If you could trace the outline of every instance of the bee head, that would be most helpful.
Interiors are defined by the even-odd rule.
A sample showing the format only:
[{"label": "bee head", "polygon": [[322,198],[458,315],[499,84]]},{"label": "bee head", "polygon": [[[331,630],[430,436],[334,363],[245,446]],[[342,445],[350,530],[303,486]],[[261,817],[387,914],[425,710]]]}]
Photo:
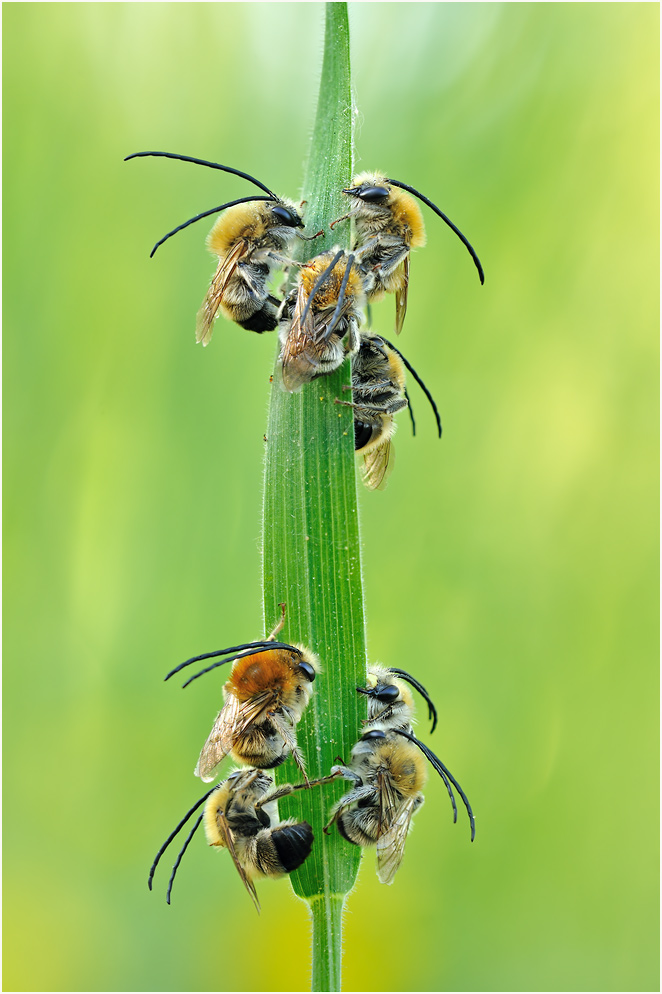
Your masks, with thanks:
[{"label": "bee head", "polygon": [[274,226],[282,226],[294,228],[302,228],[305,226],[303,221],[294,207],[280,202],[271,208],[271,213],[273,220]]},{"label": "bee head", "polygon": [[394,683],[388,684],[377,683],[376,685],[365,688],[357,687],[357,692],[361,693],[377,700],[384,704],[391,704],[398,700],[400,696],[400,690]]}]

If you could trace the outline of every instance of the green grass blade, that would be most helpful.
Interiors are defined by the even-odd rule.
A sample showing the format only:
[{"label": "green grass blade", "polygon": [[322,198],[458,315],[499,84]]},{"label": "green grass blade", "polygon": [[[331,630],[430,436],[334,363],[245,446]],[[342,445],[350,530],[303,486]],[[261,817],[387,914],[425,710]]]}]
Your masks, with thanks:
[{"label": "green grass blade", "polygon": [[[285,627],[278,637],[306,645],[319,655],[323,666],[312,701],[297,731],[310,778],[326,775],[338,756],[348,759],[360,725],[358,685],[365,681],[366,653],[352,408],[335,404],[352,378],[348,361],[335,374],[315,380],[296,394],[285,393],[274,376],[267,433],[263,528],[263,569],[265,624],[267,629],[279,618],[279,602],[288,604]],[[348,209],[341,190],[351,181],[353,165],[353,109],[351,96],[347,4],[327,3],[325,45],[318,106],[304,188],[308,231],[325,228],[325,236],[305,245],[311,256],[349,237],[349,225],[343,225],[337,234],[329,231],[329,223]],[[348,787],[342,782],[300,793],[282,803],[283,814],[310,821],[315,837],[312,855],[291,878],[295,893],[309,901],[313,914],[313,990],[340,990],[340,919],[343,896],[352,888],[358,870],[360,850],[347,844],[334,829],[327,837],[322,830],[332,804]],[[289,760],[277,779],[301,781],[299,770]]]}]

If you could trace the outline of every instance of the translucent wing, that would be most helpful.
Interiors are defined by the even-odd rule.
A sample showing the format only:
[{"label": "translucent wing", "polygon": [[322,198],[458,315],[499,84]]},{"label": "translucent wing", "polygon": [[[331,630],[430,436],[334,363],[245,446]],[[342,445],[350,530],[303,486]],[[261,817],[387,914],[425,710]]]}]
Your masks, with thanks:
[{"label": "translucent wing", "polygon": [[406,840],[413,812],[416,806],[416,796],[404,802],[398,811],[396,816],[387,831],[379,837],[376,847],[377,853],[377,874],[381,883],[391,884],[403,858]]},{"label": "translucent wing", "polygon": [[299,389],[303,384],[312,380],[316,374],[318,365],[315,355],[317,347],[314,340],[315,326],[315,318],[311,307],[303,322],[302,318],[307,300],[304,288],[300,285],[298,290],[296,303],[287,337],[281,354],[283,383],[287,391],[293,392]]},{"label": "translucent wing", "polygon": [[399,268],[403,277],[401,285],[395,294],[396,310],[395,332],[399,335],[403,326],[407,308],[410,262],[408,254]]},{"label": "translucent wing", "polygon": [[231,694],[218,715],[202,750],[194,773],[207,783],[214,779],[216,768],[222,760],[232,749],[236,741],[252,723],[256,722],[273,702],[276,696],[274,692],[266,692],[241,703],[237,697]]},{"label": "translucent wing", "polygon": [[217,814],[217,823],[220,833],[237,870],[245,886],[253,901],[258,912],[260,911],[260,906],[255,887],[252,880],[248,876],[238,858],[231,833],[223,812],[219,811]]},{"label": "translucent wing", "polygon": [[369,490],[384,489],[394,464],[394,451],[390,439],[385,439],[382,443],[364,455],[361,469],[363,482]]},{"label": "translucent wing", "polygon": [[235,271],[239,260],[246,253],[248,242],[241,238],[220,262],[196,319],[196,342],[206,346],[212,338],[213,324],[224,293],[228,283]]}]

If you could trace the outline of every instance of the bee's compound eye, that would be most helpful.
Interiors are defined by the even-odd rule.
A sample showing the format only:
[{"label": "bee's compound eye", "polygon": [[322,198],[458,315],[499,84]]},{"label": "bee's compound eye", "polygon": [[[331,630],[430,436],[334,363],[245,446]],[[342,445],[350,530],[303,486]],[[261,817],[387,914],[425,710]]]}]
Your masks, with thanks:
[{"label": "bee's compound eye", "polygon": [[368,203],[377,203],[385,199],[389,196],[389,190],[385,187],[379,186],[361,188],[357,194],[360,199]]},{"label": "bee's compound eye", "polygon": [[302,226],[302,222],[298,215],[281,205],[278,205],[272,208],[272,213],[283,225],[294,227]]},{"label": "bee's compound eye", "polygon": [[396,701],[400,695],[399,689],[395,685],[389,684],[391,685],[378,685],[374,691],[374,696],[383,703],[390,703]]},{"label": "bee's compound eye", "polygon": [[311,664],[304,660],[299,663],[299,668],[305,677],[309,682],[314,682],[316,674],[314,668]]},{"label": "bee's compound eye", "polygon": [[364,447],[371,440],[373,432],[373,427],[355,419],[354,424],[354,440],[355,450],[358,450]]},{"label": "bee's compound eye", "polygon": [[384,731],[378,729],[374,729],[366,732],[361,737],[362,741],[385,738],[386,736]]}]

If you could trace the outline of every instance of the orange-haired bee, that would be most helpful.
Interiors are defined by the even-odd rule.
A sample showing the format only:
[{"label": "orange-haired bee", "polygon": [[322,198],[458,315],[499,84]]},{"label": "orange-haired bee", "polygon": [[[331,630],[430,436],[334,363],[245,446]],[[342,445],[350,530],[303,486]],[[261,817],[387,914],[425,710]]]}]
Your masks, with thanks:
[{"label": "orange-haired bee", "polygon": [[295,229],[305,226],[293,202],[282,199],[276,203],[266,202],[234,206],[218,219],[207,238],[207,246],[220,260],[209,289],[197,316],[196,341],[206,345],[211,339],[214,320],[219,310],[228,318],[246,329],[259,333],[274,330],[278,323],[278,310],[282,302],[267,291],[267,280],[276,268],[292,265],[293,261],[282,254],[295,235]]},{"label": "orange-haired bee", "polygon": [[216,768],[228,753],[238,762],[261,768],[274,768],[283,763],[290,753],[306,777],[303,759],[297,745],[295,729],[312,695],[313,683],[320,668],[319,659],[307,647],[274,641],[284,622],[282,618],[279,624],[266,640],[239,645],[193,657],[178,666],[166,676],[166,680],[190,664],[206,659],[218,657],[215,662],[188,679],[183,686],[221,665],[233,662],[231,674],[223,688],[224,704],[203,747],[194,773],[206,782],[214,780]]},{"label": "orange-haired bee", "polygon": [[277,313],[281,302],[268,291],[267,282],[274,269],[294,264],[292,260],[282,254],[304,223],[298,210],[293,202],[277,196],[258,180],[246,173],[224,165],[190,157],[160,152],[144,152],[126,157],[161,156],[196,163],[237,175],[248,180],[267,194],[242,198],[226,203],[197,215],[175,228],[158,241],[151,252],[152,257],[160,245],[174,234],[196,221],[215,213],[226,211],[215,223],[207,239],[208,248],[220,259],[209,289],[197,316],[196,341],[206,346],[211,339],[214,321],[219,311],[244,328],[259,333],[274,330],[277,325]]},{"label": "orange-haired bee", "polygon": [[425,230],[421,212],[410,193],[425,203],[452,228],[468,249],[478,270],[481,282],[485,280],[479,259],[467,239],[442,211],[412,187],[376,172],[365,172],[355,177],[351,188],[342,190],[353,202],[350,211],[332,223],[331,227],[349,217],[354,218],[357,236],[354,252],[365,278],[365,289],[369,301],[379,299],[386,291],[396,294],[396,316],[395,329],[398,335],[402,329],[407,305],[409,277],[409,255],[412,248],[422,247],[425,243]]},{"label": "orange-haired bee", "polygon": [[368,489],[384,489],[392,467],[392,445],[391,440],[395,430],[394,414],[408,406],[415,434],[415,424],[405,385],[405,368],[410,371],[425,393],[433,409],[437,423],[439,437],[441,437],[441,423],[436,405],[426,386],[405,357],[389,342],[381,336],[371,333],[362,333],[360,337],[360,347],[352,362],[352,402],[336,401],[354,407],[355,452],[363,458],[361,470],[363,481]]},{"label": "orange-haired bee", "polygon": [[406,839],[413,814],[423,803],[422,789],[428,777],[420,750],[443,780],[450,796],[456,822],[457,808],[452,786],[456,788],[467,810],[470,822],[472,842],[475,835],[475,821],[470,804],[460,785],[440,760],[407,729],[374,727],[365,731],[353,749],[350,766],[340,765],[332,768],[331,775],[341,775],[353,783],[352,789],[334,805],[325,832],[335,823],[342,836],[350,843],[362,846],[377,845],[377,874],[382,883],[391,884],[402,861]]},{"label": "orange-haired bee", "polygon": [[337,248],[316,256],[299,270],[296,285],[286,299],[279,331],[281,346],[282,381],[286,390],[293,392],[316,377],[334,372],[342,363],[348,354],[354,354],[359,348],[360,309],[365,301],[362,276],[355,264],[354,257]]},{"label": "orange-haired bee", "polygon": [[276,878],[297,869],[309,855],[314,840],[310,824],[290,819],[279,821],[275,801],[297,790],[309,788],[332,780],[333,776],[292,786],[288,784],[274,789],[272,778],[258,769],[235,770],[224,782],[206,792],[187,813],[171,833],[159,850],[150,869],[148,885],[151,891],[155,870],[163,854],[196,811],[204,804],[203,812],[198,816],[173,866],[167,890],[166,899],[169,905],[174,878],[185,852],[195,833],[203,821],[208,844],[228,850],[238,872],[258,911],[260,907],[253,879],[260,877]]},{"label": "orange-haired bee", "polygon": [[367,687],[357,687],[357,691],[367,697],[368,716],[363,723],[364,727],[378,725],[384,730],[393,729],[402,729],[410,731],[415,709],[412,695],[407,685],[408,684],[419,692],[427,704],[429,717],[432,722],[430,732],[434,731],[437,724],[437,714],[436,709],[425,687],[407,672],[402,669],[375,665],[368,668]]}]

